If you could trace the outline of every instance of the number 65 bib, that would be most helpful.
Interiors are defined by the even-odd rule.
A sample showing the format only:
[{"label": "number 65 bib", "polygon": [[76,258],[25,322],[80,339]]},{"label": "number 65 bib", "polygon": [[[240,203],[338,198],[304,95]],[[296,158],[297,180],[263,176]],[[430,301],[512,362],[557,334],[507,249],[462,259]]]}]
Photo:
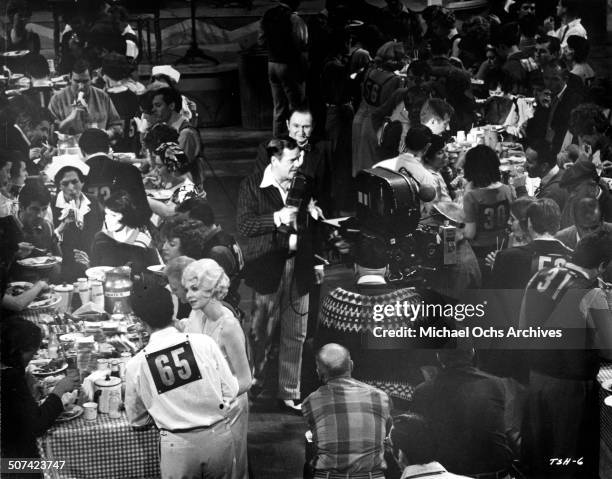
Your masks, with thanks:
[{"label": "number 65 bib", "polygon": [[158,393],[162,394],[195,381],[201,379],[201,373],[196,362],[189,340],[184,342],[146,355],[145,356]]}]

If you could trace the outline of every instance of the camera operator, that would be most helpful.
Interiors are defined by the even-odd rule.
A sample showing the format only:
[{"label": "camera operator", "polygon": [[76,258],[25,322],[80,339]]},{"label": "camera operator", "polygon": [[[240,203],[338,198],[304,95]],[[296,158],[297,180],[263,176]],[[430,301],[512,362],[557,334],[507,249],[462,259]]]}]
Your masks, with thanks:
[{"label": "camera operator", "polygon": [[[373,334],[374,328],[385,330],[399,328],[403,326],[412,327],[415,323],[408,318],[395,315],[380,318],[376,313],[379,308],[400,303],[418,303],[426,299],[413,288],[400,287],[389,284],[386,279],[388,271],[388,260],[384,243],[377,237],[361,235],[356,244],[353,252],[355,259],[354,267],[355,283],[345,288],[339,287],[330,292],[321,302],[320,322],[315,341],[315,350],[328,343],[335,342],[347,348],[354,362],[353,377],[358,380],[373,384],[389,393],[393,391],[395,396],[409,400],[411,396],[412,388],[423,380],[418,365],[418,352],[405,348],[381,349],[384,338],[379,344]],[[401,368],[388,368],[389,364],[401,364]],[[410,340],[402,339],[403,344]]]}]

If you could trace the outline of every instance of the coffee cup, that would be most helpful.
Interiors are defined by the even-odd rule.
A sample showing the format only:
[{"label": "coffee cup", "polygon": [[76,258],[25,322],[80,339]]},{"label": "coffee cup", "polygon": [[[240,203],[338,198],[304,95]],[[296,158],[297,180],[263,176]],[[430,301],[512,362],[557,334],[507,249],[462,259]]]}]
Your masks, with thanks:
[{"label": "coffee cup", "polygon": [[98,409],[98,404],[94,402],[87,402],[83,404],[84,414],[84,419],[87,421],[94,421],[97,419]]}]

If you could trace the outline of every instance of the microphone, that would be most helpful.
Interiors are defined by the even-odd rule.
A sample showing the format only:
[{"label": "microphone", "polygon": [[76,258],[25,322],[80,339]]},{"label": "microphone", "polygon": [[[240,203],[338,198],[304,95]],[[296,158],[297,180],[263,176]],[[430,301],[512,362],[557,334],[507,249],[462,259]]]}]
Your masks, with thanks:
[{"label": "microphone", "polygon": [[299,208],[301,206],[305,192],[306,192],[307,178],[303,173],[298,171],[293,178],[288,193],[286,202],[286,206]]},{"label": "microphone", "polygon": [[[290,188],[289,188],[286,201],[284,206],[295,208],[297,211],[301,207],[306,190],[307,184],[307,177],[303,173],[298,171],[292,179]],[[281,225],[280,230],[286,233],[294,233],[298,231],[297,218],[292,225]]]}]

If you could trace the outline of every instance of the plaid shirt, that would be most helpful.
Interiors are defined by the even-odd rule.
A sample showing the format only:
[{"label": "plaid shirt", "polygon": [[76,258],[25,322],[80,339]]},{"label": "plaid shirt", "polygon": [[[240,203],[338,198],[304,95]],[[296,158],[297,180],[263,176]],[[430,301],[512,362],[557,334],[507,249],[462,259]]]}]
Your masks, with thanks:
[{"label": "plaid shirt", "polygon": [[308,396],[302,404],[302,412],[313,434],[313,441],[315,448],[315,456],[313,465],[317,471],[355,474],[382,471],[386,466],[383,456],[384,451],[383,442],[387,432],[387,426],[391,420],[390,412],[391,406],[389,397],[382,391],[350,377],[333,379]]}]

